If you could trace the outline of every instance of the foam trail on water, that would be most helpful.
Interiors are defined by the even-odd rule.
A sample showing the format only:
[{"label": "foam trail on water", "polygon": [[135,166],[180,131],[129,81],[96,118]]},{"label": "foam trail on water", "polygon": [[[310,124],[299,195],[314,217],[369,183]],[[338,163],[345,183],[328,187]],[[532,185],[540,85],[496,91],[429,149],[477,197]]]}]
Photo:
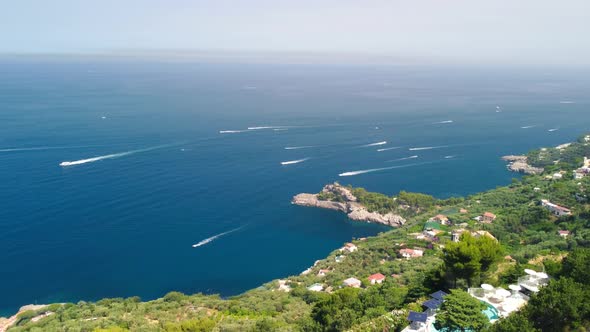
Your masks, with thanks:
[{"label": "foam trail on water", "polygon": [[239,230],[245,227],[246,226],[242,226],[216,235],[210,237],[200,241],[200,242],[197,243],[192,245],[193,248],[199,247],[207,244],[217,239],[218,238],[228,234]]},{"label": "foam trail on water", "polygon": [[446,159],[451,159],[457,157],[453,155],[449,155],[444,157]]},{"label": "foam trail on water", "polygon": [[433,123],[434,124],[446,124],[453,123],[453,120],[444,120],[446,121],[442,121]]},{"label": "foam trail on water", "polygon": [[403,168],[422,165],[431,164],[436,162],[437,161],[433,161],[431,162],[417,163],[404,165],[387,167],[381,168],[370,169],[354,171],[347,172],[341,173],[338,175],[341,177],[354,176],[373,172],[377,172],[387,170]]},{"label": "foam trail on water", "polygon": [[90,158],[73,161],[65,161],[60,163],[59,166],[65,167],[78,165],[95,162],[101,160],[118,158],[142,152],[145,152],[157,149],[172,146],[170,145],[160,145],[162,146],[157,146],[149,148],[118,153],[106,155]]},{"label": "foam trail on water", "polygon": [[553,132],[559,130],[559,128],[553,128],[548,130],[549,132]]},{"label": "foam trail on water", "polygon": [[220,130],[219,133],[222,134],[239,133],[246,131],[244,130]]},{"label": "foam trail on water", "polygon": [[292,147],[286,147],[283,149],[288,150],[293,150],[302,149],[313,148],[316,146],[296,146]]},{"label": "foam trail on water", "polygon": [[576,102],[572,101],[561,101],[558,103],[563,104],[573,104]]},{"label": "foam trail on water", "polygon": [[387,141],[379,141],[381,142],[377,142],[364,145],[361,147],[365,147],[378,146],[387,144]]},{"label": "foam trail on water", "polygon": [[407,150],[412,151],[431,150],[433,149],[446,148],[450,146],[448,145],[444,145],[442,146],[437,146],[419,147],[410,148]]},{"label": "foam trail on water", "polygon": [[273,128],[273,131],[286,131],[289,129],[287,128]]},{"label": "foam trail on water", "polygon": [[256,130],[273,129],[287,129],[290,127],[284,126],[256,126],[254,127],[249,127],[246,129],[251,130]]},{"label": "foam trail on water", "polygon": [[11,152],[30,151],[42,151],[47,150],[68,149],[84,148],[93,147],[97,147],[95,146],[62,146],[60,147],[40,147],[20,148],[10,148],[0,149],[0,152]]},{"label": "foam trail on water", "polygon": [[375,150],[378,152],[388,151],[389,150],[399,149],[402,147],[391,147],[387,148],[382,148]]},{"label": "foam trail on water", "polygon": [[388,162],[402,161],[404,160],[415,159],[419,157],[418,155],[414,155],[412,156],[396,159],[385,161]]},{"label": "foam trail on water", "polygon": [[300,163],[305,161],[309,159],[310,158],[305,158],[303,159],[288,161],[281,162],[281,165],[288,165]]},{"label": "foam trail on water", "polygon": [[521,129],[528,129],[536,127],[536,125],[530,125],[526,126],[522,126]]}]

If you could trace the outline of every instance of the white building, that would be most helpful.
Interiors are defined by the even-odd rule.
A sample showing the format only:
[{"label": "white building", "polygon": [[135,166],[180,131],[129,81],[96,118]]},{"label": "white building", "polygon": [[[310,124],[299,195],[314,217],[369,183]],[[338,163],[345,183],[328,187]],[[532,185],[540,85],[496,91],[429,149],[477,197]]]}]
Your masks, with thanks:
[{"label": "white building", "polygon": [[361,288],[361,281],[355,278],[352,277],[345,280],[344,279],[343,285],[347,287]]}]

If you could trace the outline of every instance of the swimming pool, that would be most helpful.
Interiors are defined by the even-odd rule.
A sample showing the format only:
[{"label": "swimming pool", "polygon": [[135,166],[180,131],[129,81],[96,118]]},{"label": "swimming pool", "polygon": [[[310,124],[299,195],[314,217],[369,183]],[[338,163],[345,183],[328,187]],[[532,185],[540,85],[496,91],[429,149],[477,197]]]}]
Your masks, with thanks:
[{"label": "swimming pool", "polygon": [[[483,301],[481,301],[482,303],[486,305],[486,309],[482,311],[487,317],[490,321],[490,322],[499,319],[499,313],[497,309],[491,304],[487,302]],[[437,330],[434,325],[434,321],[433,321],[430,326],[431,327],[427,330],[430,332],[442,332],[438,330]],[[448,331],[443,331],[446,332]]]}]

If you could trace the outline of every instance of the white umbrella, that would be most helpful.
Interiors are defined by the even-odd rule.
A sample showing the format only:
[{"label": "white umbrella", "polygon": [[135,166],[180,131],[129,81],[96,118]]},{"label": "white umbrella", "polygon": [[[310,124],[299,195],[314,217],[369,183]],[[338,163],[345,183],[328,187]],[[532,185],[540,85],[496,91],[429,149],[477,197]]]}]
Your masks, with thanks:
[{"label": "white umbrella", "polygon": [[508,288],[514,291],[518,291],[523,290],[521,289],[523,288],[518,285],[511,285],[507,286],[510,287]]},{"label": "white umbrella", "polygon": [[494,289],[494,287],[492,285],[488,284],[481,284],[481,288],[485,290],[486,291],[490,291]]},{"label": "white umbrella", "polygon": [[502,297],[506,297],[511,295],[511,292],[505,289],[501,288],[498,288],[495,293],[499,296]]}]

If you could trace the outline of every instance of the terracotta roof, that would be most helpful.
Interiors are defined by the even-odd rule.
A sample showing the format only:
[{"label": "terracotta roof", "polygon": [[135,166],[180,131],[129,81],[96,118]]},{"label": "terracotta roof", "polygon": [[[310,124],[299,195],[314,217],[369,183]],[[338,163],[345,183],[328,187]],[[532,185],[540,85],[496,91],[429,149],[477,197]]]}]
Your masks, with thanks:
[{"label": "terracotta roof", "polygon": [[385,276],[383,274],[379,273],[375,274],[374,274],[368,277],[369,280],[384,280],[385,278]]},{"label": "terracotta roof", "polygon": [[488,217],[490,217],[495,218],[496,216],[496,215],[490,212],[485,212],[483,215],[483,216]]}]

